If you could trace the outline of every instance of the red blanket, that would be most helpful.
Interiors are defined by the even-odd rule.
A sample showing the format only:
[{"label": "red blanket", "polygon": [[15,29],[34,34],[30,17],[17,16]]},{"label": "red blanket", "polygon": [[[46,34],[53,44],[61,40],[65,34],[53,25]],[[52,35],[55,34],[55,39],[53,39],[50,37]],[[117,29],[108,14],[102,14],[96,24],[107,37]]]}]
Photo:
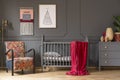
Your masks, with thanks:
[{"label": "red blanket", "polygon": [[71,65],[72,63],[71,67],[71,71],[70,71],[65,74],[70,75],[88,75],[89,74],[86,68],[87,57],[88,47],[88,42],[72,41],[74,42],[71,42]]}]

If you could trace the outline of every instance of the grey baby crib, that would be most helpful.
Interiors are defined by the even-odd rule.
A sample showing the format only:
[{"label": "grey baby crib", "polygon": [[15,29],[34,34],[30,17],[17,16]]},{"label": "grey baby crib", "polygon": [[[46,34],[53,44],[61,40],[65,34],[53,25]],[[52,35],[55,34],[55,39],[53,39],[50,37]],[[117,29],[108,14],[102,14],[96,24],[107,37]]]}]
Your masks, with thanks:
[{"label": "grey baby crib", "polygon": [[[54,41],[46,41],[44,40],[44,36],[42,36],[41,45],[41,50],[40,48],[41,54],[41,65],[44,72],[44,69],[47,67],[71,67],[71,63],[70,48],[70,42],[62,42],[56,41],[58,42]],[[86,40],[87,41],[88,41],[87,37]]]}]

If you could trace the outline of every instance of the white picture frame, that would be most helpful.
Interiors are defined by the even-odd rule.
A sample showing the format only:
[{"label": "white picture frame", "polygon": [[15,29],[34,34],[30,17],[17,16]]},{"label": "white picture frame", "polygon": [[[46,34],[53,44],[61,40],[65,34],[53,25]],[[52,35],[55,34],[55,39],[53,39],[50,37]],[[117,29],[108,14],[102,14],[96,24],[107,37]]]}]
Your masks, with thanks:
[{"label": "white picture frame", "polygon": [[56,28],[56,5],[54,4],[40,4],[39,7],[39,28]]}]

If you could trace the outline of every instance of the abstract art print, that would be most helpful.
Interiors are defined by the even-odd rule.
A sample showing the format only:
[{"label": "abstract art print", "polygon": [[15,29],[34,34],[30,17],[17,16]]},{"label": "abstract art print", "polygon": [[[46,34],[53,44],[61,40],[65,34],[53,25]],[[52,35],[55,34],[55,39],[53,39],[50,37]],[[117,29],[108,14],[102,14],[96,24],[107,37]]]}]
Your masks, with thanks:
[{"label": "abstract art print", "polygon": [[33,35],[33,24],[34,20],[33,15],[33,8],[31,7],[21,7],[20,10],[20,35]]},{"label": "abstract art print", "polygon": [[56,5],[54,4],[49,4],[51,5],[45,4],[40,4],[39,7],[39,28],[56,28]]}]

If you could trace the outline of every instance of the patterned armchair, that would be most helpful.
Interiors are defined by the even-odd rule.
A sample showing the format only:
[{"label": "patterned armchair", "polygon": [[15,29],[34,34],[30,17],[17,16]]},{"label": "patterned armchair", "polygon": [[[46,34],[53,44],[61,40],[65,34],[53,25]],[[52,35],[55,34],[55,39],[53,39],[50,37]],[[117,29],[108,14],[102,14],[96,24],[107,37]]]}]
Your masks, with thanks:
[{"label": "patterned armchair", "polygon": [[[15,71],[21,70],[23,74],[24,69],[25,70],[33,70],[33,73],[35,73],[35,50],[33,49],[29,49],[31,50],[25,51],[24,45],[25,46],[24,42],[20,41],[7,41],[5,42],[6,48],[6,54],[5,52],[6,56],[6,62],[7,72],[9,71],[7,70],[12,70],[12,76],[13,76]],[[27,57],[25,56],[27,52],[28,53],[32,53],[33,51],[33,57]]]}]

